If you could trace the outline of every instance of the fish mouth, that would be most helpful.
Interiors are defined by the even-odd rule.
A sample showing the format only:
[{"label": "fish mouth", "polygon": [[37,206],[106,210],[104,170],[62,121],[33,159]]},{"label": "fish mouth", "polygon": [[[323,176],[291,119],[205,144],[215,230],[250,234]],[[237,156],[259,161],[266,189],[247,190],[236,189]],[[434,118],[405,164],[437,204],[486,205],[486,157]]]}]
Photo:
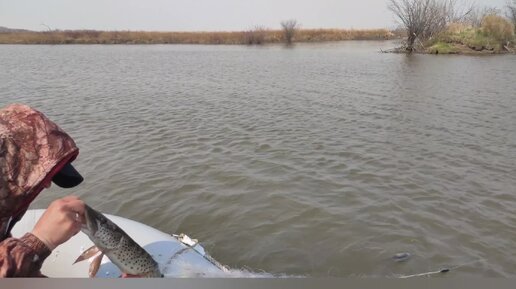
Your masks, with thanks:
[{"label": "fish mouth", "polygon": [[93,235],[97,232],[98,228],[98,223],[103,217],[102,215],[87,205],[85,203],[85,223],[82,227],[82,231],[83,230]]},{"label": "fish mouth", "polygon": [[93,209],[85,204],[85,223],[82,227],[81,230],[91,238],[96,239],[101,238],[98,236],[96,236],[98,231],[106,231],[112,234],[119,236],[121,229],[119,228],[105,216],[101,213]]}]

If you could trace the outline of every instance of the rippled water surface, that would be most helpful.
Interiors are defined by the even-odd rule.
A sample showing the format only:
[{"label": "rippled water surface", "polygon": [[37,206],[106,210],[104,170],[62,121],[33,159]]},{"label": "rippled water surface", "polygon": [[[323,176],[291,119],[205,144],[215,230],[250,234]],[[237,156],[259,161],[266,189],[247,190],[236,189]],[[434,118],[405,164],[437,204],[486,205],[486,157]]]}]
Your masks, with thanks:
[{"label": "rippled water surface", "polygon": [[[516,276],[516,56],[475,57],[381,54],[378,50],[396,45],[389,42],[347,42],[343,43],[261,47],[164,45],[146,46],[0,46],[0,106],[13,102],[25,102],[48,114],[75,138],[82,152],[75,164],[87,180],[74,191],[52,188],[38,197],[34,207],[45,207],[51,200],[72,192],[100,210],[138,220],[168,233],[185,233],[200,240],[215,259],[231,267],[281,274],[315,276],[396,276],[457,267],[449,273],[455,276]],[[406,262],[395,262],[391,256],[404,251],[412,255]]]}]

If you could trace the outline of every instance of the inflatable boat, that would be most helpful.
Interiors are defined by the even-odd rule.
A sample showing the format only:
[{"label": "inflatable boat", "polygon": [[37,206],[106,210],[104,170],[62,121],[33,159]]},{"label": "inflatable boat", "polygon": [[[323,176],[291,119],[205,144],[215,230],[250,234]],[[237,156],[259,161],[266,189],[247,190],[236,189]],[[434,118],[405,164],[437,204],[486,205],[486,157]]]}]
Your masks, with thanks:
[{"label": "inflatable boat", "polygon": [[[150,253],[153,258],[158,262],[161,271],[165,277],[231,277],[231,270],[216,261],[208,255],[198,241],[183,234],[179,235],[170,235],[146,225],[135,221],[114,215],[103,214],[119,226],[141,246]],[[93,258],[73,264],[77,257],[85,250],[94,245],[84,233],[80,232],[63,244],[57,247],[45,261],[42,267],[42,273],[49,277],[88,277],[89,266]],[[13,237],[19,237],[31,230],[45,210],[28,210],[23,217],[15,226],[12,231]],[[118,278],[121,274],[120,270],[110,261],[108,257],[104,256],[99,270],[95,277],[110,278]]]}]

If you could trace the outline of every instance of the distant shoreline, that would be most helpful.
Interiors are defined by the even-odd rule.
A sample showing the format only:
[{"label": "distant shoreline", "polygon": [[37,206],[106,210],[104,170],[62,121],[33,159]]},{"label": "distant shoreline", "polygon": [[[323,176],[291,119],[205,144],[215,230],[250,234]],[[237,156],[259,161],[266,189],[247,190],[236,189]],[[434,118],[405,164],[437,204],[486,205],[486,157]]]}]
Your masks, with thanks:
[{"label": "distant shoreline", "polygon": [[[279,30],[255,30],[246,31],[224,32],[158,32],[136,31],[108,31],[86,30],[59,30],[40,32],[30,31],[0,32],[0,44],[215,44],[238,45],[255,45],[284,42],[283,31]],[[385,40],[400,39],[404,36],[398,32],[385,29],[300,29],[295,34],[293,42],[323,42],[353,40]]]}]

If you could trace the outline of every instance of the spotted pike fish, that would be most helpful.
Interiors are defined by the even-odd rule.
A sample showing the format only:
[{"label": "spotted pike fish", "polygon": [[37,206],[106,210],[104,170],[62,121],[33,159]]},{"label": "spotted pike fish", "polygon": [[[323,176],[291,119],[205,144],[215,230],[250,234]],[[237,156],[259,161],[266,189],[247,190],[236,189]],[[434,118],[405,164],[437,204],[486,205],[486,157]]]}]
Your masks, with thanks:
[{"label": "spotted pike fish", "polygon": [[94,277],[99,269],[101,261],[104,255],[107,255],[110,259],[123,273],[145,277],[163,277],[159,269],[157,262],[140,246],[119,227],[102,214],[85,204],[85,216],[86,224],[82,227],[81,231],[86,234],[95,245],[83,252],[74,263],[88,259],[98,254],[90,265],[89,276]]}]

